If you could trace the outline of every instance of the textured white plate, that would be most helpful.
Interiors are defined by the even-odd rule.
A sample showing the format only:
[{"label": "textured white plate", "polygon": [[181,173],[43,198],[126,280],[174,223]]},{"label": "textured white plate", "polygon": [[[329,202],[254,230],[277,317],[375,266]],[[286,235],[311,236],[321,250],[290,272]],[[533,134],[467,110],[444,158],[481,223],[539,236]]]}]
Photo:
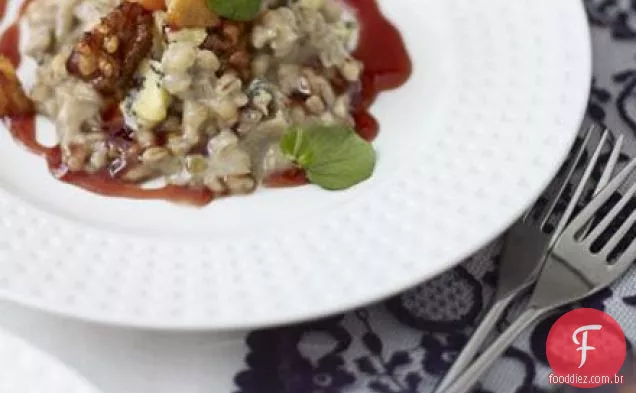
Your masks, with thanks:
[{"label": "textured white plate", "polygon": [[590,45],[584,12],[580,0],[380,0],[383,9],[402,31],[414,63],[414,76],[404,88],[382,96],[372,110],[380,119],[382,130],[376,145],[379,152],[379,165],[373,179],[347,192],[326,192],[313,187],[261,191],[252,196],[221,200],[201,210],[166,203],[103,198],[57,182],[47,172],[44,162],[19,148],[4,131],[0,137],[0,295],[59,313],[116,324],[166,328],[232,328],[281,323],[343,310],[402,290],[447,269],[502,231],[538,194],[553,175],[571,144],[584,111],[590,79]]},{"label": "textured white plate", "polygon": [[56,393],[96,393],[98,392],[80,377],[56,360],[29,345],[23,341],[3,331],[0,331],[0,392],[7,393],[41,393],[45,392]]}]

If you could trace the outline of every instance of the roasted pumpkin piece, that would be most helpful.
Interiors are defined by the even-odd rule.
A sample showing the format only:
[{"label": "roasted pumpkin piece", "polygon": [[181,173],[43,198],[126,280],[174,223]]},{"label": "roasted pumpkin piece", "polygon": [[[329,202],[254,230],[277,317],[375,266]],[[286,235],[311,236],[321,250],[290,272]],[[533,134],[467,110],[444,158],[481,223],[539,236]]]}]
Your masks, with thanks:
[{"label": "roasted pumpkin piece", "polygon": [[213,12],[207,5],[205,0],[167,0],[167,11],[166,20],[168,24],[177,28],[204,28],[217,26],[220,22],[220,17]]},{"label": "roasted pumpkin piece", "polygon": [[18,78],[14,67],[7,57],[0,55],[0,117],[15,117],[31,115],[35,113],[35,107],[33,103],[25,93]]}]

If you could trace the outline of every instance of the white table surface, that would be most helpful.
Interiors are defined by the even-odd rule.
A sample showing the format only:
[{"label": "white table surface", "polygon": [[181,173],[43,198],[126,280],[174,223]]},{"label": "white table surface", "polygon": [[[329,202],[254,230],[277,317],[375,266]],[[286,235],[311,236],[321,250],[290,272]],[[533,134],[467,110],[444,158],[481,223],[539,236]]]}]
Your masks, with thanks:
[{"label": "white table surface", "polygon": [[102,326],[65,318],[33,310],[5,301],[0,301],[0,326],[46,351],[75,369],[105,393],[228,393],[232,391],[232,376],[241,366],[245,352],[244,343],[244,333],[233,332],[203,333],[176,333],[145,331]]}]

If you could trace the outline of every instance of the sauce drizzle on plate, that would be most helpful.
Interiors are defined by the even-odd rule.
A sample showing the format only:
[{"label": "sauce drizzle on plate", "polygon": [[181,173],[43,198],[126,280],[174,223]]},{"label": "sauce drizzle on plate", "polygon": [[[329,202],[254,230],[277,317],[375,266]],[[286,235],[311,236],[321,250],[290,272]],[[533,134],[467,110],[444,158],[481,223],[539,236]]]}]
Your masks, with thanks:
[{"label": "sauce drizzle on plate", "polygon": [[410,77],[412,70],[412,64],[400,34],[394,25],[384,17],[376,1],[364,0],[344,0],[355,12],[361,29],[357,49],[353,52],[354,57],[363,62],[364,66],[362,81],[361,97],[354,106],[353,111],[357,131],[363,138],[370,141],[377,136],[379,129],[378,123],[369,112],[370,107],[381,92],[387,90],[394,89],[404,84]]},{"label": "sauce drizzle on plate", "polygon": [[20,65],[21,61],[21,56],[19,52],[20,34],[19,25],[16,23],[7,28],[7,30],[0,37],[0,54],[8,59],[16,68]]},{"label": "sauce drizzle on plate", "polygon": [[6,12],[7,6],[7,0],[0,0],[0,21],[3,19]]}]

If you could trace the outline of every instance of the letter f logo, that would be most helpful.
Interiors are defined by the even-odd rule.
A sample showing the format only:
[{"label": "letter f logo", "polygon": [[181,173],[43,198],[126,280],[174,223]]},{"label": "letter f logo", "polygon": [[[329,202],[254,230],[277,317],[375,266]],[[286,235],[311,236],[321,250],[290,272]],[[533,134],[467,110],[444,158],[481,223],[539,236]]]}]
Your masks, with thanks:
[{"label": "letter f logo", "polygon": [[[577,348],[577,351],[581,351],[581,362],[578,368],[582,368],[586,361],[587,357],[587,351],[595,350],[596,348],[592,346],[587,346],[588,340],[588,331],[593,330],[597,330],[597,331],[602,329],[602,325],[585,325],[587,326],[582,326],[575,330],[572,336],[572,339],[574,343],[581,346]],[[578,334],[582,332],[582,339],[580,343],[577,337]]]}]

